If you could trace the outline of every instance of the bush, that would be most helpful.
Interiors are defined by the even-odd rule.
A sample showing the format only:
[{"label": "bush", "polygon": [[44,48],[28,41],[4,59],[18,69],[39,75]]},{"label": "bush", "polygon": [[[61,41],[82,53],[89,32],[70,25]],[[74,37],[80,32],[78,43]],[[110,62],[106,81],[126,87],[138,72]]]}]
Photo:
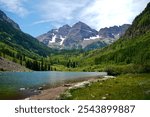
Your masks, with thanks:
[{"label": "bush", "polygon": [[110,65],[105,67],[104,70],[104,71],[108,73],[108,75],[114,75],[114,76],[122,74],[132,73],[136,74],[134,73],[149,73],[150,71],[150,65],[141,65],[129,64],[127,65]]}]

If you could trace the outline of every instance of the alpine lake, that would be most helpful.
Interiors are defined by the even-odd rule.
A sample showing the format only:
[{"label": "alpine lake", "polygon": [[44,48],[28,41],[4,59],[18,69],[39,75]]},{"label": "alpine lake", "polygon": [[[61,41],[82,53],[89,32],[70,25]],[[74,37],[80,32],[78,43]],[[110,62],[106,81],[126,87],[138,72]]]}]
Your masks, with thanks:
[{"label": "alpine lake", "polygon": [[82,79],[86,80],[87,79],[91,77],[98,77],[107,75],[107,73],[105,72],[66,72],[48,71],[39,72],[33,71],[35,72],[0,72],[0,99],[3,100],[10,100],[23,99],[29,96],[38,94],[42,89],[48,87],[46,88],[55,87],[53,86],[64,84],[69,81],[70,82],[76,81]]}]

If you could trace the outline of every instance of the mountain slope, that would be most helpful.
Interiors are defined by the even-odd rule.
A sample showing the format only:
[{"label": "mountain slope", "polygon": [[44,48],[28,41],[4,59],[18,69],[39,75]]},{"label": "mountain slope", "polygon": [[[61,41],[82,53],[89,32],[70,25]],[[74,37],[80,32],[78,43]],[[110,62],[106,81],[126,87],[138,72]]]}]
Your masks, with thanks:
[{"label": "mountain slope", "polygon": [[[24,71],[24,69],[21,69],[21,68],[25,68],[14,63],[18,63],[21,64],[21,65],[33,70],[50,70],[50,66],[49,63],[44,62],[43,57],[47,57],[48,56],[52,53],[55,53],[56,51],[49,48],[39,41],[28,34],[25,33],[20,30],[19,25],[12,20],[8,17],[6,15],[4,12],[0,11],[0,57],[5,58],[1,61],[3,63],[5,63],[0,65],[1,70],[6,70],[19,71],[15,68],[20,68],[20,69],[22,71]],[[5,60],[4,59],[9,59],[7,60],[11,61],[13,62],[8,62]],[[6,69],[11,65],[13,66],[11,67],[9,68],[11,69]]]},{"label": "mountain slope", "polygon": [[8,24],[12,25],[12,27],[18,30],[20,30],[20,29],[19,25],[12,20],[8,17],[6,15],[3,11],[0,10],[0,21],[7,23],[10,23]]},{"label": "mountain slope", "polygon": [[106,71],[111,69],[113,72],[115,69],[115,68],[110,69],[112,68],[109,66],[115,65],[116,69],[117,67],[118,66],[127,66],[125,67],[119,67],[118,70],[118,71],[127,72],[149,72],[150,70],[150,25],[150,19],[148,18],[150,14],[150,3],[149,3],[143,12],[138,16],[137,16],[133,22],[132,26],[129,28],[123,37],[113,44],[101,50],[97,50],[89,52],[89,54],[88,54],[82,58],[81,66],[89,65],[93,65],[93,68],[90,67],[90,66],[85,69],[88,70],[90,69],[95,70],[101,70],[103,69],[101,68],[105,66],[106,70],[105,68]]},{"label": "mountain slope", "polygon": [[50,49],[43,44],[41,43],[31,36],[21,31],[18,24],[17,24],[9,18],[8,18],[4,12],[0,11],[0,42],[2,42],[14,48],[19,51],[21,50],[25,50],[30,52],[33,53],[43,56],[46,56],[51,52]]},{"label": "mountain slope", "polygon": [[20,65],[20,64],[15,63],[11,61],[8,61],[7,59],[0,57],[0,65],[1,63],[0,67],[0,71],[18,71],[16,72],[25,71],[31,71],[29,69],[25,68],[25,67]]},{"label": "mountain slope", "polygon": [[148,3],[147,7],[145,9],[140,15],[136,17],[132,24],[132,27],[129,28],[126,33],[124,37],[125,38],[133,38],[143,34],[147,34],[145,33],[149,32],[150,28],[150,3]]},{"label": "mountain slope", "polygon": [[46,45],[50,46],[50,47],[54,44],[60,46],[58,45],[62,45],[64,40],[69,32],[69,30],[72,28],[68,25],[65,25],[63,26],[58,29],[53,29],[50,31],[44,34],[37,37],[37,39],[41,42],[42,42]]}]

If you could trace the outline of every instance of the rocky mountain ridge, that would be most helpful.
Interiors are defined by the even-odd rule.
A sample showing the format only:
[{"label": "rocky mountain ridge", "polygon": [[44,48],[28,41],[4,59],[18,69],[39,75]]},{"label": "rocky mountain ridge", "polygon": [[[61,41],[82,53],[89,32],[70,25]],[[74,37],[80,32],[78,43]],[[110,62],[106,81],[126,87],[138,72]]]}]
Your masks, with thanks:
[{"label": "rocky mountain ridge", "polygon": [[[130,25],[129,24],[125,24],[121,26],[115,26],[108,28],[103,28],[98,31],[97,31],[86,24],[80,21],[78,22],[72,26],[66,25],[63,26],[58,29],[53,29],[50,31],[44,34],[37,37],[37,39],[41,42],[42,42],[46,45],[53,48],[64,49],[78,49],[82,48],[82,49],[86,48],[88,51],[88,47],[92,44],[92,47],[93,49],[106,46],[112,43],[118,39],[123,35]],[[95,48],[94,45],[94,44],[96,44]],[[98,46],[99,45],[101,46]]]}]

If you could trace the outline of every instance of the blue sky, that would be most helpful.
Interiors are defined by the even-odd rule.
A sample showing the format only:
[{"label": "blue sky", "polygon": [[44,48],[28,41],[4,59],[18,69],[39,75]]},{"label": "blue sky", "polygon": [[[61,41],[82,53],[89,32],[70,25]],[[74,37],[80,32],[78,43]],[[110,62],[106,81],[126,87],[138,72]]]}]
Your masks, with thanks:
[{"label": "blue sky", "polygon": [[30,34],[35,37],[48,31],[53,28],[57,28],[63,25],[68,24],[71,26],[75,23],[79,21],[81,21],[98,30],[101,28],[117,25],[121,25],[127,23],[132,23],[133,19],[145,8],[147,4],[150,0],[0,0],[0,9],[4,11],[9,17],[19,24],[22,30],[23,31]]}]

